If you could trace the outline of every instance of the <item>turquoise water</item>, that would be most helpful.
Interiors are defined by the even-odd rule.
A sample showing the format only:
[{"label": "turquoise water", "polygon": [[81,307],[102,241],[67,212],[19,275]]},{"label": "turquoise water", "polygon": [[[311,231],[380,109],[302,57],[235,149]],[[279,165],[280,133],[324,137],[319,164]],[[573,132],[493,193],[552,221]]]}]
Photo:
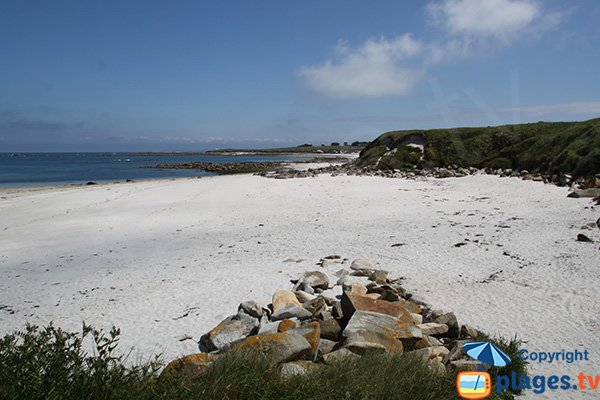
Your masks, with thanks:
[{"label": "turquoise water", "polygon": [[216,163],[237,162],[286,161],[293,161],[294,158],[282,156],[196,156],[134,155],[130,153],[0,153],[0,187],[14,187],[85,183],[90,181],[97,182],[149,179],[215,175],[204,171],[192,170],[148,169],[141,167],[152,165],[182,163],[194,161],[200,161]]}]

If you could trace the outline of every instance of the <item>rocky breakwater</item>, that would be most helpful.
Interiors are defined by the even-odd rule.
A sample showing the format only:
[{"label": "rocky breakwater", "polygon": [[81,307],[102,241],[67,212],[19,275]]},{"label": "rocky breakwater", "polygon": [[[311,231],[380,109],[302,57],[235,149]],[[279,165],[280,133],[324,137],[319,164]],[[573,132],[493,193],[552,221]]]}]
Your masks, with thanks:
[{"label": "rocky breakwater", "polygon": [[161,164],[153,166],[146,166],[142,168],[171,169],[184,169],[199,170],[221,174],[248,173],[262,171],[270,171],[282,169],[285,163],[280,162],[244,162],[222,163],[200,162],[188,162],[190,163],[168,164]]},{"label": "rocky breakwater", "polygon": [[241,303],[236,313],[227,318],[201,337],[199,344],[200,352],[177,359],[167,365],[162,374],[178,373],[188,377],[200,376],[210,369],[215,360],[228,353],[241,351],[265,356],[276,365],[283,376],[302,374],[314,368],[349,357],[356,358],[372,353],[410,354],[423,359],[435,372],[470,370],[485,366],[476,361],[469,360],[462,350],[464,342],[479,336],[479,331],[466,325],[460,326],[454,313],[434,310],[420,298],[407,292],[400,284],[401,279],[389,277],[388,272],[376,268],[367,260],[354,260],[349,269],[343,268],[330,276],[322,271],[305,272],[289,290],[280,290],[273,295],[271,304],[263,306],[252,300]]}]

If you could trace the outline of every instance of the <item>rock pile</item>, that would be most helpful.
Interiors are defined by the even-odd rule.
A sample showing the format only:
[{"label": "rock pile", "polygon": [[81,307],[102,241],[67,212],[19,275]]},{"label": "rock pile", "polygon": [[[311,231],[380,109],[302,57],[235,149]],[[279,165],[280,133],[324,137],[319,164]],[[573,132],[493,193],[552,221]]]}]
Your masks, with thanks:
[{"label": "rock pile", "polygon": [[503,177],[511,177],[560,186],[570,186],[571,192],[568,197],[578,198],[585,197],[594,198],[600,205],[600,177],[593,181],[587,180],[581,177],[576,179],[567,174],[555,174],[549,177],[539,173],[531,173],[526,170],[517,171],[510,169],[493,169],[489,168],[481,169],[473,167],[460,167],[456,165],[452,165],[445,167],[423,168],[415,168],[387,170],[383,170],[370,167],[358,167],[351,163],[347,163],[312,169],[305,170],[281,169],[277,171],[262,171],[254,174],[265,178],[282,179],[315,177],[321,174],[356,176],[373,176],[389,178],[417,179],[438,178],[463,177],[471,175],[485,174]]},{"label": "rock pile", "polygon": [[171,164],[162,164],[151,166],[145,166],[141,168],[168,169],[184,169],[199,170],[224,174],[251,172],[262,170],[275,170],[283,167],[283,162],[240,162],[222,163],[200,162],[187,162],[189,163]]},{"label": "rock pile", "polygon": [[433,370],[438,372],[470,370],[485,366],[477,361],[469,360],[463,350],[463,344],[479,335],[478,331],[466,325],[460,326],[454,313],[433,310],[420,298],[407,292],[400,284],[400,279],[390,277],[387,271],[376,268],[367,260],[354,260],[348,269],[342,268],[331,277],[323,271],[312,271],[304,273],[291,289],[277,291],[272,297],[272,303],[264,308],[254,301],[245,301],[239,305],[237,313],[227,318],[200,338],[199,344],[200,352],[170,362],[162,373],[167,374],[177,371],[188,377],[197,376],[207,371],[216,359],[229,352],[244,351],[266,355],[270,361],[277,364],[283,376],[304,373],[311,369],[348,357],[358,358],[368,353],[410,353],[425,360]]}]

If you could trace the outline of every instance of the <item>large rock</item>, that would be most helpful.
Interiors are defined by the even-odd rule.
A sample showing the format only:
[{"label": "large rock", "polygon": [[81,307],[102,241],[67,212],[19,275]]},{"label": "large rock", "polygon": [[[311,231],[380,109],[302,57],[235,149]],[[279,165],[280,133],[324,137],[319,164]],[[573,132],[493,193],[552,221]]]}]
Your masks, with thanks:
[{"label": "large rock", "polygon": [[363,331],[369,331],[382,333],[396,339],[415,338],[421,338],[422,334],[419,328],[412,322],[412,318],[407,322],[395,317],[389,315],[367,311],[355,311],[343,332],[344,337],[349,337],[356,332]]},{"label": "large rock", "polygon": [[366,331],[349,331],[344,343],[343,348],[347,348],[355,353],[363,355],[367,353],[393,353],[398,354],[403,352],[403,346],[401,341],[381,332],[371,331],[364,330]]},{"label": "large rock", "polygon": [[337,345],[338,347],[338,342],[336,341],[321,338],[319,342],[318,353],[318,357],[322,358],[325,354],[328,354],[335,350]]},{"label": "large rock", "polygon": [[352,263],[350,267],[351,270],[356,271],[367,273],[369,273],[365,276],[368,276],[376,269],[375,266],[368,261],[363,259],[357,259],[352,262]]},{"label": "large rock", "polygon": [[246,301],[242,303],[238,306],[238,311],[242,310],[247,314],[251,316],[259,319],[262,317],[263,313],[262,307],[254,301],[250,300],[251,301]]},{"label": "large rock", "polygon": [[305,284],[315,289],[319,288],[325,290],[329,287],[329,280],[328,276],[324,273],[319,271],[311,271],[307,272],[303,275],[302,282]]},{"label": "large rock", "polygon": [[171,361],[164,369],[161,374],[161,377],[175,375],[188,379],[192,379],[200,376],[206,373],[216,358],[215,355],[204,353],[196,353]]},{"label": "large rock", "polygon": [[298,325],[296,321],[289,319],[285,319],[278,323],[277,332],[284,332],[295,329]]},{"label": "large rock", "polygon": [[200,350],[207,352],[219,350],[234,342],[244,338],[257,332],[259,327],[259,321],[243,312],[239,312],[237,315],[228,317],[210,331],[201,337],[199,344]]},{"label": "large rock", "polygon": [[271,316],[271,321],[276,321],[284,319],[293,318],[305,319],[309,318],[313,315],[304,308],[298,300],[293,292],[286,290],[280,290],[273,295],[272,301],[273,313]]},{"label": "large rock", "polygon": [[375,282],[378,284],[384,284],[387,282],[388,276],[388,271],[380,270],[375,270],[370,274],[368,279],[371,281]]},{"label": "large rock", "polygon": [[316,316],[322,312],[327,310],[327,304],[325,300],[322,296],[319,296],[314,299],[307,302],[303,303],[303,307],[308,311],[310,312],[312,316]]},{"label": "large rock", "polygon": [[341,348],[341,349],[334,351],[323,356],[323,362],[326,364],[330,364],[350,359],[359,359],[360,357],[359,355],[345,348]]},{"label": "large rock", "polygon": [[293,292],[288,290],[279,290],[273,295],[272,299],[272,303],[273,313],[276,313],[289,305],[296,305],[301,306],[301,304],[298,300]]},{"label": "large rock", "polygon": [[239,351],[248,352],[255,354],[261,354],[265,356],[274,364],[297,360],[310,360],[313,356],[313,351],[311,345],[303,336],[292,331],[280,333],[273,333],[261,335],[251,336],[243,340],[232,345],[230,351],[235,352]]},{"label": "large rock", "polygon": [[574,191],[570,193],[567,197],[574,198],[594,198],[598,196],[600,196],[600,188],[590,188],[586,189],[574,189]]},{"label": "large rock", "polygon": [[319,346],[321,333],[320,326],[319,322],[311,322],[293,330],[292,332],[303,336],[309,343],[312,351],[311,356],[311,360],[315,361]]},{"label": "large rock", "polygon": [[460,331],[460,329],[457,318],[453,312],[447,312],[449,313],[444,313],[435,318],[434,322],[439,324],[443,324],[448,326],[448,337],[453,338],[458,338]]},{"label": "large rock", "polygon": [[295,291],[292,293],[294,293],[297,299],[300,303],[304,303],[314,299],[317,297],[313,294],[312,294],[302,291]]},{"label": "large rock", "polygon": [[349,292],[344,292],[341,299],[341,304],[343,312],[345,318],[349,318],[357,311],[366,311],[393,316],[407,323],[414,321],[411,315],[411,311],[407,310],[401,303],[394,303],[383,300],[377,300],[364,296],[353,294]]},{"label": "large rock", "polygon": [[444,334],[448,332],[448,326],[444,324],[440,324],[433,322],[429,322],[431,323],[425,323],[417,325],[421,330],[423,335],[431,336],[440,335]]},{"label": "large rock", "polygon": [[452,343],[449,352],[446,356],[444,362],[446,363],[464,358],[468,358],[468,357],[464,350],[464,344],[469,342],[469,340],[457,340]]},{"label": "large rock", "polygon": [[446,347],[442,346],[431,346],[433,347],[428,347],[416,350],[408,353],[416,357],[420,357],[424,360],[428,360],[436,358],[443,359],[448,355],[449,351]]},{"label": "large rock", "polygon": [[439,340],[431,336],[428,336],[424,335],[423,338],[418,340],[414,345],[415,349],[421,349],[427,347],[439,346],[443,345]]},{"label": "large rock", "polygon": [[479,331],[475,328],[469,325],[463,325],[460,330],[460,335],[458,336],[462,337],[477,338],[479,335]]},{"label": "large rock", "polygon": [[342,332],[342,328],[338,320],[334,319],[329,319],[321,322],[320,323],[321,338],[322,338],[334,341],[338,341],[340,338]]}]

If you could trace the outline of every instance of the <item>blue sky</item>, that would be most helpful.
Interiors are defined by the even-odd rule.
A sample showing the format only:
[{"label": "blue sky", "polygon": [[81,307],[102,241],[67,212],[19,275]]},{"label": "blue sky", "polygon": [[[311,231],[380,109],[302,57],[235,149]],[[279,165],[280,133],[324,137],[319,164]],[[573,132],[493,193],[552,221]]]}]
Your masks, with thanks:
[{"label": "blue sky", "polygon": [[199,150],[228,147],[262,147],[372,139],[387,130],[421,128],[491,125],[545,120],[583,120],[600,116],[600,23],[600,5],[597,1],[475,0],[435,0],[418,2],[333,0],[323,1],[52,1],[0,0],[0,151],[74,151]]}]

